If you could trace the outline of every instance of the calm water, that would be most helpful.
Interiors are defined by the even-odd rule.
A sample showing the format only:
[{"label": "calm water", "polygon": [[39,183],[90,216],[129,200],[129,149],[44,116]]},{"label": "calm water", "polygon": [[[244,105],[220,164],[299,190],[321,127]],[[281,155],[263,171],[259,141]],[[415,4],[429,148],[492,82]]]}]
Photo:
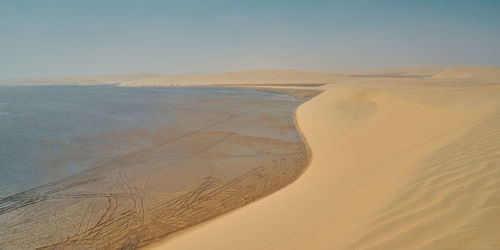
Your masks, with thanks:
[{"label": "calm water", "polygon": [[[126,138],[110,135],[136,131],[143,133],[153,133],[158,129],[167,125],[173,128],[196,125],[197,114],[202,114],[206,111],[214,112],[221,104],[207,101],[229,96],[240,101],[253,99],[272,100],[289,99],[291,97],[236,89],[198,88],[126,88],[110,86],[85,87],[69,86],[26,87],[0,87],[0,198],[33,188],[82,171],[94,167],[97,161],[149,146],[151,142],[143,137]],[[233,112],[229,106],[223,112]],[[185,113],[192,113],[194,116],[186,117]]]}]

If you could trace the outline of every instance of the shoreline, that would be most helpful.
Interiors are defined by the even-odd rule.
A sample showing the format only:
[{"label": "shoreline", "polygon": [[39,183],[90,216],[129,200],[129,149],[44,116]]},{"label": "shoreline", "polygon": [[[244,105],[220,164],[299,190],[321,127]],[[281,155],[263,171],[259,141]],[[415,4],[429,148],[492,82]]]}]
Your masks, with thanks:
[{"label": "shoreline", "polygon": [[[105,137],[126,139],[144,136],[158,139],[149,147],[104,161],[101,168],[91,169],[79,174],[20,193],[2,199],[1,220],[16,224],[15,230],[5,226],[3,232],[6,240],[15,240],[18,246],[57,247],[74,246],[83,247],[138,247],[145,246],[164,236],[195,225],[258,200],[282,188],[302,174],[309,161],[308,150],[301,134],[296,128],[295,109],[302,101],[291,97],[268,96],[262,93],[251,95],[243,92],[245,97],[238,99],[230,93],[211,100],[206,96],[199,101],[199,110],[191,109],[187,118],[179,120],[183,123],[195,119],[197,123],[183,124],[182,130],[171,127],[161,128],[155,136],[141,132],[101,135]],[[38,239],[42,236],[28,232],[49,223],[56,223],[56,227],[43,231],[52,238],[30,243],[18,237],[25,234]],[[16,223],[24,218],[33,216],[38,218],[26,223]],[[229,102],[230,106],[225,107],[219,106]],[[212,113],[204,111],[217,108]],[[45,218],[52,218],[48,223]],[[52,208],[58,207],[57,212]]]},{"label": "shoreline", "polygon": [[[261,86],[245,85],[231,85],[197,86],[192,87],[210,87],[233,88],[238,88],[279,94],[288,95],[300,100],[308,99],[308,100],[299,105],[294,111],[294,124],[306,149],[306,154],[307,161],[302,169],[302,172],[292,181],[276,190],[240,207],[236,208],[224,213],[220,214],[215,217],[197,224],[173,233],[172,233],[141,248],[146,249],[165,249],[165,244],[168,244],[170,241],[175,240],[191,232],[193,232],[218,220],[235,213],[255,203],[268,198],[274,194],[277,193],[291,185],[299,179],[309,168],[313,157],[313,153],[305,135],[299,125],[297,114],[298,109],[305,104],[325,92],[323,88],[326,84],[313,84],[309,87],[301,86],[298,88],[289,88],[294,86],[286,85],[271,86],[263,83]],[[175,86],[165,86],[168,87],[177,87]]]},{"label": "shoreline", "polygon": [[[483,215],[480,208],[485,204],[473,202],[470,192],[455,197],[477,208],[466,212],[454,207],[447,213],[441,214],[437,207],[430,212],[435,218],[419,217],[406,221],[399,221],[388,213],[390,207],[396,207],[396,213],[412,215],[441,204],[430,197],[412,197],[413,192],[430,192],[440,196],[450,196],[453,189],[437,189],[426,184],[427,180],[421,177],[433,163],[443,161],[442,165],[431,166],[437,171],[445,173],[456,164],[437,151],[443,147],[452,153],[470,149],[461,148],[455,142],[473,134],[474,128],[490,130],[499,124],[500,119],[491,116],[499,109],[498,84],[486,84],[455,81],[453,85],[447,86],[450,80],[430,79],[436,86],[426,84],[430,80],[410,79],[356,79],[327,87],[326,91],[296,108],[296,115],[300,129],[312,151],[311,163],[303,174],[290,185],[258,201],[209,222],[152,248],[153,249],[337,249],[422,247],[429,248],[451,244],[457,247],[470,248],[479,241],[494,247],[500,243],[485,232],[471,232],[477,239],[473,241],[460,240],[460,232],[474,225],[483,225],[494,218],[495,213],[483,220],[459,224],[453,223],[445,224],[431,238],[411,241],[408,237],[417,233],[434,232],[430,228],[436,219],[445,220],[447,216],[472,218]],[[469,168],[459,167],[467,171],[495,171],[474,165]],[[486,189],[486,197],[493,199],[498,196],[494,191]],[[488,183],[500,179],[500,175],[488,176]],[[486,128],[481,125],[484,119],[493,119]],[[496,160],[491,154],[482,156],[487,161]],[[449,174],[432,174],[442,178],[453,177]],[[423,201],[409,206],[417,198]],[[482,136],[480,140],[493,140]],[[362,138],[375,138],[368,141]]]},{"label": "shoreline", "polygon": [[[297,117],[297,109],[302,105],[306,103],[304,102],[295,109],[294,114],[294,122],[296,130],[298,131],[302,141],[306,149],[306,157],[307,161],[302,168],[302,170],[295,179],[283,186],[275,190],[270,193],[257,198],[249,203],[226,212],[220,214],[215,217],[194,225],[188,227],[160,238],[140,248],[143,249],[163,249],[165,244],[182,236],[188,233],[195,231],[204,226],[208,225],[214,221],[223,218],[239,211],[255,203],[267,198],[291,185],[301,177],[308,169],[310,165],[312,158],[312,151],[306,137],[305,137],[298,124]],[[253,88],[249,87],[241,87],[241,88],[253,90]],[[276,93],[284,94],[278,90]],[[274,91],[269,93],[275,93]],[[322,90],[318,95],[321,94]],[[266,90],[261,90],[266,92]]]}]

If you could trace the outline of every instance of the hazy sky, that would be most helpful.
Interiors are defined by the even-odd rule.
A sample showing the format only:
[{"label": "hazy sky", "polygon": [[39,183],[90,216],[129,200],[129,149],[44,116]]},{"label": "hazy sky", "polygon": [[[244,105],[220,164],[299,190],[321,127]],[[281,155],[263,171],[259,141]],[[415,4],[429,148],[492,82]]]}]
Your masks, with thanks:
[{"label": "hazy sky", "polygon": [[234,1],[202,0],[155,1],[99,0],[31,0],[0,0],[0,78],[118,73],[135,72],[190,73],[269,68],[288,68],[331,71],[357,69],[373,69],[427,65],[500,65],[500,1],[457,0],[341,1],[288,0],[284,1],[262,0]]}]

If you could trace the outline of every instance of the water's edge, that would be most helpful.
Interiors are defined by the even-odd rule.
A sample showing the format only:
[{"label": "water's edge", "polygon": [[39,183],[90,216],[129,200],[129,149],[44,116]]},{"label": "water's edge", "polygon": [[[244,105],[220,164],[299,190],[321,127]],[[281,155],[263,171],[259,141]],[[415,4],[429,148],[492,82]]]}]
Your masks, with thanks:
[{"label": "water's edge", "polygon": [[[51,244],[33,245],[19,244],[25,246],[48,248],[81,247],[130,248],[143,247],[158,240],[164,240],[179,232],[232,211],[264,197],[290,184],[302,174],[309,164],[311,156],[310,149],[297,124],[296,115],[297,106],[287,115],[293,118],[293,127],[277,130],[276,133],[297,133],[300,138],[298,143],[283,141],[250,135],[241,134],[250,123],[285,126],[287,118],[281,114],[280,102],[259,107],[249,113],[244,112],[229,119],[230,124],[215,123],[219,128],[213,130],[211,125],[195,134],[188,133],[190,142],[169,141],[172,146],[160,144],[148,151],[130,154],[117,161],[106,162],[107,168],[103,170],[92,169],[0,200],[0,223],[8,227],[16,224],[16,233],[3,230],[2,234],[7,236],[13,246],[20,235],[29,235],[30,231],[45,228],[49,225],[53,225],[57,232],[74,232],[62,238],[56,235],[51,235],[42,242],[52,242]],[[204,164],[211,159],[223,162],[215,164],[216,168],[237,163],[246,166],[249,170],[235,178],[225,178],[218,169],[219,175],[210,174],[191,184],[190,190],[174,193],[158,193],[157,188],[163,186],[161,176],[177,175],[170,169],[181,167],[182,172],[177,174],[191,174],[189,168],[197,164]],[[256,154],[257,158],[218,160],[219,155],[228,153],[227,148],[247,147],[252,144],[256,151],[273,149],[276,153],[260,155]],[[187,160],[168,153],[187,146],[191,153],[200,154],[201,159]],[[54,206],[63,208],[57,213],[66,218],[74,218],[78,223],[80,229],[73,229],[73,222],[60,219],[48,219],[53,214]],[[202,147],[200,153],[190,150],[202,145],[207,140],[216,142],[215,146]],[[311,98],[311,96],[300,98],[300,105]],[[31,235],[32,243],[43,235]],[[289,90],[278,93],[274,89],[271,94],[289,94]],[[170,167],[157,169],[156,165],[165,165]],[[154,177],[144,172],[153,171]],[[12,222],[5,223],[6,215]]]}]

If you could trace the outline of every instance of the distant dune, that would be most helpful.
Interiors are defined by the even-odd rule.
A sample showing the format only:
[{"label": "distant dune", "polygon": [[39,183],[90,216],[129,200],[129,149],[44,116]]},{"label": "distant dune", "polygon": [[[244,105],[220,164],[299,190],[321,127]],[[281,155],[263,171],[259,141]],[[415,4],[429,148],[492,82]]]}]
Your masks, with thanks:
[{"label": "distant dune", "polygon": [[352,76],[376,77],[431,77],[441,72],[446,69],[446,67],[438,66],[430,66],[426,67],[414,67],[410,68],[388,69],[381,70],[363,71],[356,71],[346,72],[345,74]]},{"label": "distant dune", "polygon": [[120,84],[122,86],[161,86],[184,85],[197,85],[242,84],[280,84],[303,83],[323,83],[334,82],[346,76],[340,74],[308,71],[290,70],[249,70],[247,71],[242,71],[223,73],[192,75],[165,75],[154,78],[146,79]]},{"label": "distant dune", "polygon": [[440,73],[434,76],[435,78],[448,79],[456,79],[472,81],[491,82],[500,82],[500,67],[486,67],[464,66],[458,66],[452,67],[447,69]]}]

